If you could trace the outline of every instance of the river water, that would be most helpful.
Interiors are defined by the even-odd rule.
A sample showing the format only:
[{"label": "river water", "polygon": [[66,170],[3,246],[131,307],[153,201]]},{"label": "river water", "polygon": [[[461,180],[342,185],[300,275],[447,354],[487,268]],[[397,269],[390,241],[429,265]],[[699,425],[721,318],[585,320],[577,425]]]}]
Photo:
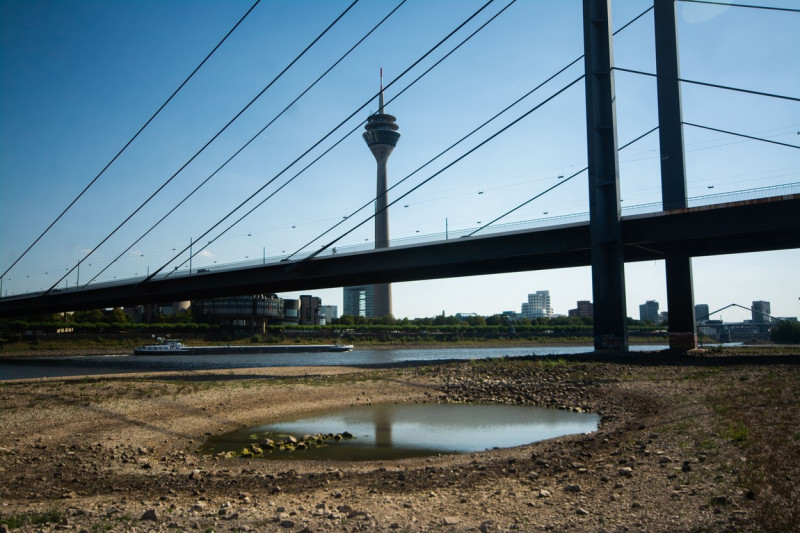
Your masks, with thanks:
[{"label": "river water", "polygon": [[[349,365],[383,365],[418,361],[461,360],[538,355],[569,355],[590,352],[593,348],[589,346],[558,346],[552,347],[462,348],[386,349],[373,350],[359,349],[344,353],[249,354],[235,355],[152,356],[128,355],[59,356],[35,358],[0,358],[0,380],[144,372],[181,371],[267,367]],[[629,347],[633,351],[655,351],[667,349],[667,345],[642,345]]]}]

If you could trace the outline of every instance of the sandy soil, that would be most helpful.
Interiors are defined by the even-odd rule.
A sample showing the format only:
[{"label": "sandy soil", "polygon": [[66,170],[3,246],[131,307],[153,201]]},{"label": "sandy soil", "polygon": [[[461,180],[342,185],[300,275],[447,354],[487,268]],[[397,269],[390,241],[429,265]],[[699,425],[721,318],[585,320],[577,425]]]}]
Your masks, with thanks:
[{"label": "sandy soil", "polygon": [[[0,528],[28,531],[368,531],[694,531],[782,530],[798,523],[800,431],[795,413],[800,397],[799,357],[722,356],[675,359],[657,355],[592,362],[554,360],[499,360],[387,369],[334,367],[281,368],[32,380],[0,383],[0,524]],[[206,436],[326,408],[384,402],[457,402],[529,404],[601,413],[603,420],[599,432],[478,453],[394,461],[344,463],[226,459],[196,454]]]}]

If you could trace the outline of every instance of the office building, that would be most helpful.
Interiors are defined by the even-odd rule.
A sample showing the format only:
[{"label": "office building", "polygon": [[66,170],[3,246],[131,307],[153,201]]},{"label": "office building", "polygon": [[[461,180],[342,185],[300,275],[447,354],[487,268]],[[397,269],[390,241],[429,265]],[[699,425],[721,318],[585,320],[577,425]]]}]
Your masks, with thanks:
[{"label": "office building", "polygon": [[300,295],[300,316],[299,323],[302,325],[324,325],[320,320],[321,298],[310,295]]},{"label": "office building", "polygon": [[374,285],[363,285],[359,286],[344,287],[343,292],[343,315],[359,316],[367,318],[374,318]]},{"label": "office building", "polygon": [[238,328],[247,328],[254,332],[265,332],[267,324],[283,322],[284,313],[284,301],[275,294],[259,294],[255,295],[226,297],[192,301],[191,308],[197,322],[216,323],[223,326]]},{"label": "office building", "polygon": [[550,301],[549,289],[528,294],[528,301],[523,303],[521,307],[521,314],[524,318],[533,319],[545,317],[549,318],[553,313]]},{"label": "office building", "polygon": [[648,300],[643,304],[639,305],[639,309],[640,321],[647,322],[654,324],[660,324],[659,309],[659,303],[654,300]]},{"label": "office building", "polygon": [[338,306],[334,305],[320,305],[320,314],[325,317],[326,323],[330,323],[334,319],[338,319]]},{"label": "office building", "polygon": [[593,318],[593,304],[589,301],[577,301],[577,308],[568,310],[568,316],[583,317]]}]

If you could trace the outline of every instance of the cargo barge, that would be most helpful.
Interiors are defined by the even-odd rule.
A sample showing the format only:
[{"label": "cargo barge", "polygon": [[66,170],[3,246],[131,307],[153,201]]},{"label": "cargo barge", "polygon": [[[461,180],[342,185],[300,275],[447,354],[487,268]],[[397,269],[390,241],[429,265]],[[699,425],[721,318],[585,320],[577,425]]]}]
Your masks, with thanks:
[{"label": "cargo barge", "polygon": [[229,345],[207,346],[185,346],[180,340],[175,339],[171,340],[163,340],[158,343],[141,346],[134,349],[133,355],[222,355],[245,354],[268,354],[338,352],[347,352],[353,350],[353,345],[346,344],[282,345],[233,346]]}]

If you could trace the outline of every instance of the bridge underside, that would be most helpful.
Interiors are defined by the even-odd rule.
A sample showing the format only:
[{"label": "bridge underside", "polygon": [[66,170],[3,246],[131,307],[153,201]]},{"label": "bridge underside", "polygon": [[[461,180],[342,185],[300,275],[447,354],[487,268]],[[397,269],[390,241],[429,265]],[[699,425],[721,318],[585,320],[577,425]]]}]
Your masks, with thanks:
[{"label": "bridge underside", "polygon": [[[232,295],[307,290],[365,284],[409,281],[584,266],[591,266],[589,222],[556,227],[496,234],[332,256],[188,276],[94,288],[90,286],[77,291],[5,298],[0,301],[0,317],[176,301]],[[800,248],[800,194],[791,196],[625,217],[622,221],[624,262],[664,259],[669,254],[680,254],[694,257]]]}]

